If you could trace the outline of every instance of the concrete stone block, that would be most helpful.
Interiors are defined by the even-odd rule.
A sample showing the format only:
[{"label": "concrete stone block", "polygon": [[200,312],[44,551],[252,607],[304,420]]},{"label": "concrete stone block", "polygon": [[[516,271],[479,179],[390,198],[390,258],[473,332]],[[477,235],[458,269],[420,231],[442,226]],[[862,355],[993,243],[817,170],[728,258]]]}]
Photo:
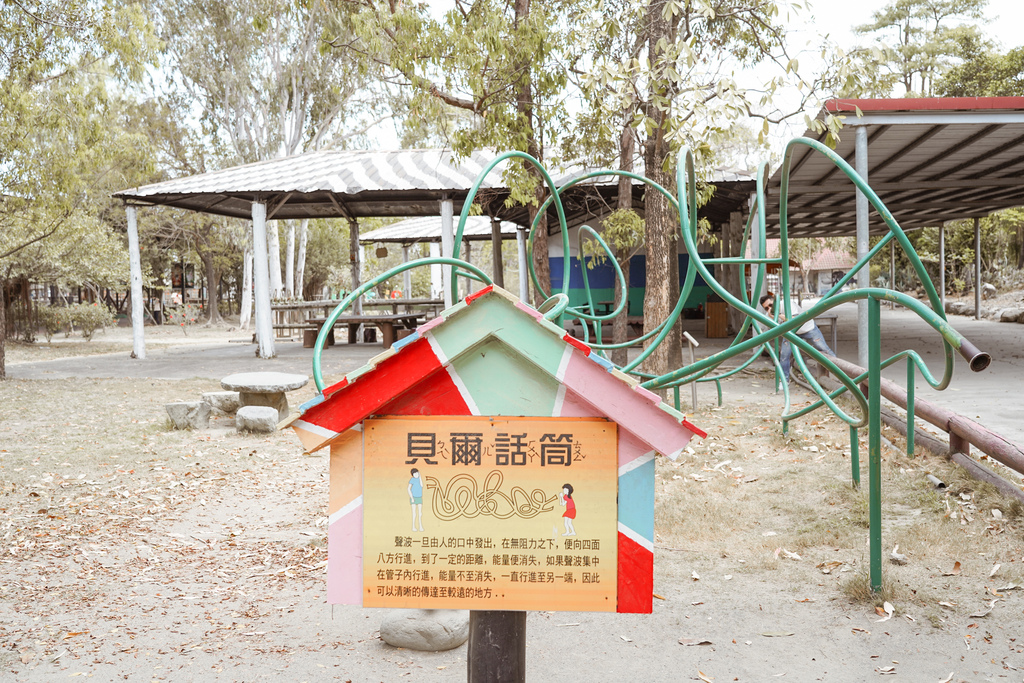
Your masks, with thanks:
[{"label": "concrete stone block", "polygon": [[192,401],[188,402],[177,402],[164,405],[165,409],[175,429],[204,429],[208,427],[211,408],[209,404],[204,401]]},{"label": "concrete stone block", "polygon": [[202,394],[202,399],[213,408],[227,414],[234,414],[240,406],[239,392],[235,391],[221,391],[217,392],[206,392]]},{"label": "concrete stone block", "polygon": [[276,430],[279,416],[278,410],[272,407],[264,406],[241,406],[235,414],[236,431],[241,432],[271,433]]},{"label": "concrete stone block", "polygon": [[404,609],[402,610],[391,610],[382,623],[380,629],[381,639],[393,646],[422,651],[436,651],[449,650],[459,646],[467,641],[469,633],[469,612],[465,610],[438,610]]},{"label": "concrete stone block", "polygon": [[1024,309],[1020,308],[1007,308],[1001,310],[999,316],[1000,322],[1020,322],[1022,316],[1024,316]]}]

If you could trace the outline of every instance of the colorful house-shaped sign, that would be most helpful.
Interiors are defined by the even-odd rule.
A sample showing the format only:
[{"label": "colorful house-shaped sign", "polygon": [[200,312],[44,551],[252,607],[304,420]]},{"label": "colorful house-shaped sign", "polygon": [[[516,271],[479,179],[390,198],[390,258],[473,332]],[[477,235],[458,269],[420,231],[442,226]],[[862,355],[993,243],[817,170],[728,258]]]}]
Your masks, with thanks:
[{"label": "colorful house-shaped sign", "polygon": [[707,436],[677,412],[535,310],[498,287],[488,287],[447,310],[310,401],[290,424],[308,452],[330,446],[328,602],[377,606],[501,610],[586,610],[648,613],[652,608],[655,453],[675,459],[694,435]]}]

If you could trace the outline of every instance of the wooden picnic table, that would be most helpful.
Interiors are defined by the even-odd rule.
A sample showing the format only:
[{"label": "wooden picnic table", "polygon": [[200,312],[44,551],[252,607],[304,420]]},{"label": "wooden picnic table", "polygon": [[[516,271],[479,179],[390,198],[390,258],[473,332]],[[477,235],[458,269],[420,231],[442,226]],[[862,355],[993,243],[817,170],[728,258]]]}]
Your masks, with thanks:
[{"label": "wooden picnic table", "polygon": [[[348,344],[356,343],[359,325],[370,324],[374,325],[381,330],[384,348],[389,347],[396,341],[396,329],[410,329],[416,327],[420,319],[426,316],[421,313],[403,313],[399,314],[363,315],[342,315],[335,321],[335,325],[348,325]],[[318,330],[326,322],[327,318],[309,318],[306,322],[316,325]],[[328,340],[328,345],[332,345],[333,328]]]}]

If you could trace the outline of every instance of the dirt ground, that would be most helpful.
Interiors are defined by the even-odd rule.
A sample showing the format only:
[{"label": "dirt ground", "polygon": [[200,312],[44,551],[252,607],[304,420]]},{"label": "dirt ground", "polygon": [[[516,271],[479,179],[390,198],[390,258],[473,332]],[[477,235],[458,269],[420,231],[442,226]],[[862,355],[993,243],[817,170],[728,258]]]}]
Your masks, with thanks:
[{"label": "dirt ground", "polygon": [[[237,435],[228,416],[217,416],[204,431],[170,431],[162,404],[220,389],[214,380],[89,379],[15,380],[0,385],[0,680],[48,681],[79,677],[102,681],[421,681],[465,680],[466,647],[433,654],[391,648],[378,638],[383,611],[325,604],[327,455],[304,455],[292,434]],[[724,386],[725,406],[704,402],[690,419],[710,434],[675,463],[658,458],[654,612],[650,615],[534,612],[527,617],[528,667],[530,680],[862,681],[884,676],[907,681],[1024,681],[1024,521],[1022,510],[936,455],[905,456],[898,433],[885,431],[893,447],[883,450],[883,546],[905,557],[905,565],[885,561],[885,590],[879,597],[867,590],[867,445],[861,444],[863,487],[852,487],[848,428],[821,411],[796,422],[783,437],[778,418],[782,402],[764,371],[744,373]],[[8,348],[8,363],[37,359],[50,350]],[[60,353],[85,353],[90,348],[69,339]],[[129,344],[112,332],[91,344]],[[927,472],[948,484],[935,490]],[[308,386],[294,402],[313,396]]]}]

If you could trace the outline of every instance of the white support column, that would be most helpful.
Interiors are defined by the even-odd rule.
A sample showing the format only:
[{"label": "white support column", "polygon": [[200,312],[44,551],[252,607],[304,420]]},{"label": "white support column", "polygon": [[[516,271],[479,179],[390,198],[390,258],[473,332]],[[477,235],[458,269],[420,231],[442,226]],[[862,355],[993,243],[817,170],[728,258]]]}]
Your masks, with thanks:
[{"label": "white support column", "polygon": [[975,216],[974,222],[975,280],[975,319],[980,321],[981,305],[981,293],[982,289],[981,274],[981,243],[980,218]]},{"label": "white support column", "polygon": [[[440,264],[432,264],[430,267],[430,276],[431,286],[430,297],[434,299],[442,298],[443,287],[443,273]],[[429,244],[429,257],[436,258],[441,255],[440,245],[434,241]]]},{"label": "white support column", "polygon": [[263,359],[276,357],[274,344],[270,298],[270,268],[267,243],[267,211],[265,202],[253,201],[252,207],[255,307],[255,327],[258,346],[257,355]]},{"label": "white support column", "polygon": [[518,255],[519,277],[519,298],[525,304],[529,304],[529,277],[527,247],[527,229],[522,226],[517,226],[517,241]]},{"label": "white support column", "polygon": [[945,312],[946,300],[945,265],[945,223],[942,223],[939,228],[939,266],[940,300],[943,314]]},{"label": "white support column", "polygon": [[[411,270],[407,270],[403,272],[403,298],[412,298],[412,289]],[[403,264],[410,262],[410,244],[402,244],[402,258]]]},{"label": "white support column", "polygon": [[128,204],[126,208],[127,215],[130,264],[130,276],[132,309],[131,313],[133,332],[133,350],[131,358],[145,359],[144,324],[144,306],[140,251],[137,222],[137,207]]},{"label": "white support column", "polygon": [[[856,192],[856,248],[858,261],[867,254],[869,247],[869,204],[867,196],[858,190]],[[868,367],[868,342],[870,335],[868,316],[868,301],[858,300],[858,362],[861,367]],[[855,169],[864,181],[868,181],[868,142],[867,127],[858,125],[855,130]],[[870,267],[866,266],[857,273],[857,286],[862,289],[870,287]]]},{"label": "white support column", "polygon": [[[452,257],[454,248],[453,203],[450,198],[445,198],[440,201],[442,253],[443,257]],[[442,274],[445,308],[449,308],[454,304],[457,292],[453,291],[451,280],[452,266],[442,265]]]},{"label": "white support column", "polygon": [[301,300],[304,299],[304,276],[306,255],[308,238],[308,225],[309,219],[305,219],[300,220],[299,231],[299,238],[294,281],[294,292],[296,297]]}]

